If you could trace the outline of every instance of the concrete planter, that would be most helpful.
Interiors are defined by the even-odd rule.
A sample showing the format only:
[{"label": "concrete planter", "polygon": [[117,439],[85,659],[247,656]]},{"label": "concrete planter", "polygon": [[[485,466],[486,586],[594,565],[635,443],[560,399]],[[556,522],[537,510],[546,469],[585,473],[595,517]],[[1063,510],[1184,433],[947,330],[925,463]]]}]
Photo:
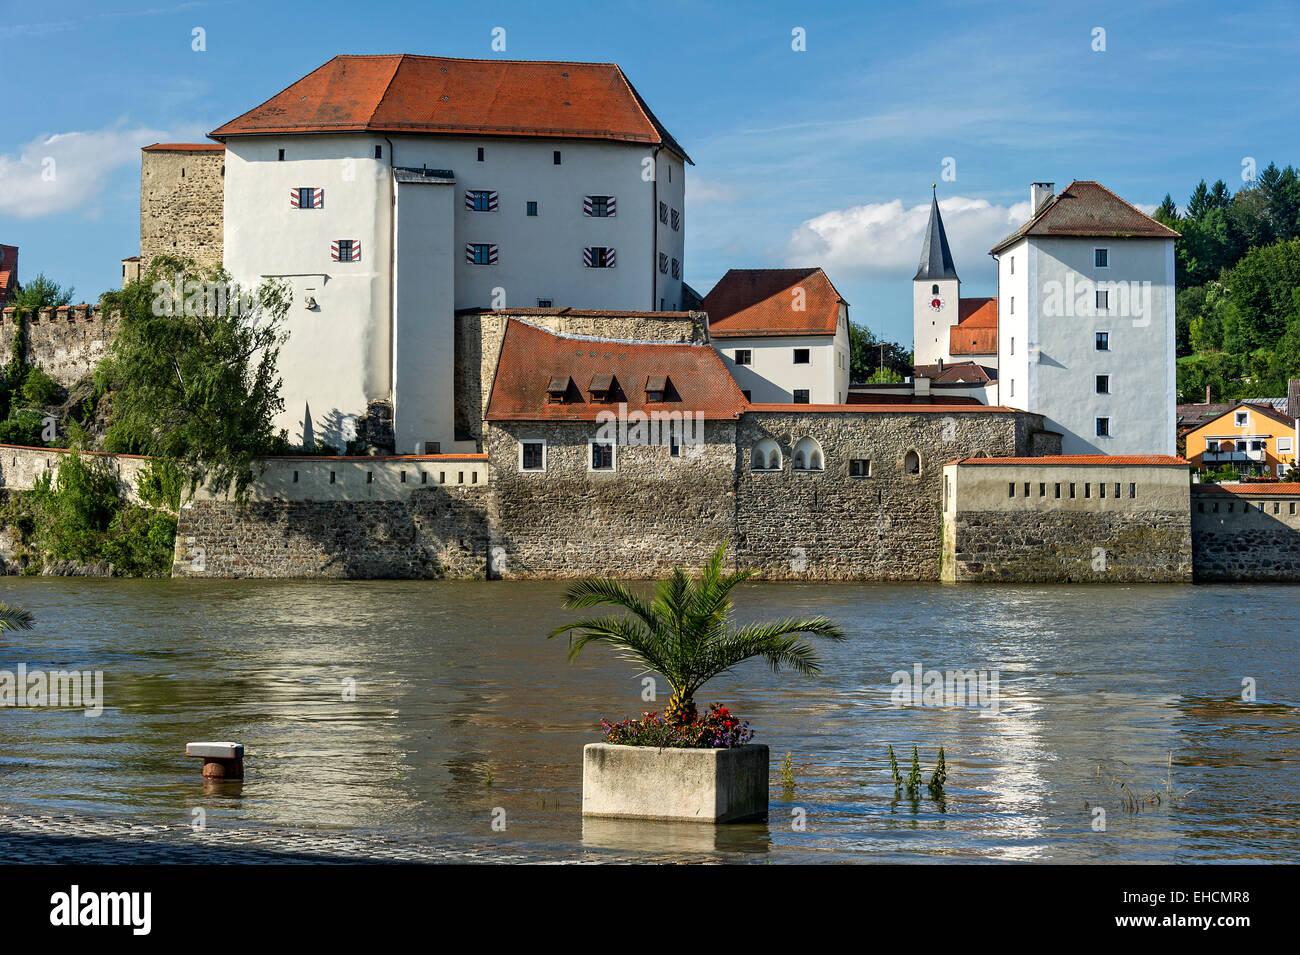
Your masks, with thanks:
[{"label": "concrete planter", "polygon": [[722,823],[764,817],[768,810],[769,747],[755,744],[725,749],[694,749],[646,747],[593,743],[584,746],[583,815],[590,816]]}]

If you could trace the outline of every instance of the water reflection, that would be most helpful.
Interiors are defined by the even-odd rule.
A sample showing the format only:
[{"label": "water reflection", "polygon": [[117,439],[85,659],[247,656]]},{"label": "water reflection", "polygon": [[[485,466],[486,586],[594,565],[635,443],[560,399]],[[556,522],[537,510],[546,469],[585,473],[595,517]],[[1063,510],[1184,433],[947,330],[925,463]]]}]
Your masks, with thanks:
[{"label": "water reflection", "polygon": [[[78,711],[0,709],[0,809],[17,812],[84,812],[189,824],[192,808],[204,807],[210,824],[383,829],[444,840],[497,838],[574,850],[644,852],[650,857],[976,861],[982,860],[1123,861],[1294,859],[1298,717],[1296,587],[1253,586],[1249,617],[1232,618],[1236,587],[958,587],[934,585],[753,585],[742,590],[740,611],[745,620],[822,612],[844,623],[851,639],[825,649],[825,673],[812,681],[774,675],[757,662],[710,684],[700,702],[722,701],[751,720],[773,753],[772,806],[767,823],[720,827],[581,818],[581,750],[601,721],[665,705],[644,700],[627,664],[597,652],[569,666],[562,647],[543,635],[570,616],[558,607],[564,585],[546,583],[106,581],[8,578],[0,582],[0,599],[25,604],[39,616],[37,634],[0,633],[0,667],[103,669],[106,707],[102,718],[87,719]],[[914,667],[999,670],[999,710],[892,706],[890,674]],[[905,773],[915,744],[927,779],[942,744],[950,771],[946,801],[896,799],[885,752],[892,744]],[[236,738],[248,748],[244,783],[205,783],[183,743],[198,738]],[[1133,812],[1123,810],[1115,778],[1136,790],[1191,792]],[[793,788],[782,787],[778,767],[788,751],[795,771]],[[1240,702],[1244,677],[1256,679],[1260,703]],[[1106,832],[1093,831],[1091,807],[1107,808]],[[491,827],[496,811],[504,812],[505,834]]]}]

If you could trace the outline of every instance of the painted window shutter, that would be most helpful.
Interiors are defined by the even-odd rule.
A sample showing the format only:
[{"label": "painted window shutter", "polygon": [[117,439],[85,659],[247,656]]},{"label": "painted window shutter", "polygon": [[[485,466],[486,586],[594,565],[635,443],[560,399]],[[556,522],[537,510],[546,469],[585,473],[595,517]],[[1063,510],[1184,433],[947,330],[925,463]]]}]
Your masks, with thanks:
[{"label": "painted window shutter", "polygon": [[323,208],[324,192],[323,188],[298,187],[290,190],[290,203],[292,208],[309,208],[318,209]]},{"label": "painted window shutter", "polygon": [[658,268],[660,273],[667,273],[668,271],[669,256],[665,253],[659,253],[658,258]]},{"label": "painted window shutter", "polygon": [[497,211],[499,200],[499,192],[487,190],[466,190],[464,197],[464,206],[467,211]]},{"label": "painted window shutter", "polygon": [[680,230],[680,214],[678,210],[672,208],[671,213],[671,226],[673,230]]}]

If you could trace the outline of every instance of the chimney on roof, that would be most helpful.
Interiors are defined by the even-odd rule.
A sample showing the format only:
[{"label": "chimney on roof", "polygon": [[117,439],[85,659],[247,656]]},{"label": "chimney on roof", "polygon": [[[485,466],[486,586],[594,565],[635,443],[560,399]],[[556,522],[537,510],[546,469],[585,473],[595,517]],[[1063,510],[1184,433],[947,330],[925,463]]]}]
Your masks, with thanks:
[{"label": "chimney on roof", "polygon": [[1054,194],[1054,183],[1048,182],[1035,182],[1031,184],[1031,215],[1036,213],[1046,201],[1050,200]]},{"label": "chimney on roof", "polygon": [[1211,404],[1211,385],[1207,382],[1205,390],[1205,404],[1207,405]]},{"label": "chimney on roof", "polygon": [[1287,402],[1287,415],[1293,419],[1300,418],[1300,379],[1289,379],[1288,385]]}]

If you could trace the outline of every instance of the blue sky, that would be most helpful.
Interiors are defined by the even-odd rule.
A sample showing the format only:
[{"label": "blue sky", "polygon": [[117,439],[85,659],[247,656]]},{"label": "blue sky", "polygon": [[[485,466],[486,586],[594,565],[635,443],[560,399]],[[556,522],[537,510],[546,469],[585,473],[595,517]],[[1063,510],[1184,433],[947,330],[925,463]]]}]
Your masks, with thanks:
[{"label": "blue sky", "polygon": [[[56,2],[0,5],[0,242],[19,245],[21,277],[43,271],[89,299],[119,283],[120,258],[138,252],[139,147],[154,141],[192,140],[266,99],[339,52],[616,61],[698,165],[688,172],[686,279],[704,293],[728,267],[822,265],[851,304],[852,318],[891,338],[911,342],[910,291],[931,184],[937,181],[964,295],[992,294],[994,275],[987,248],[1026,216],[1029,182],[1097,179],[1131,201],[1150,208],[1169,190],[1181,205],[1201,177],[1241,187],[1243,161],[1297,163],[1300,60],[1300,4],[1260,2],[1034,3],[684,2],[401,4],[338,2]],[[57,190],[38,182],[46,156],[56,157]],[[491,51],[491,30],[506,28],[507,52]],[[206,51],[191,50],[195,27],[205,30]],[[792,50],[793,29],[805,30],[806,51]],[[1096,50],[1095,29],[1104,29],[1105,51]]]}]

